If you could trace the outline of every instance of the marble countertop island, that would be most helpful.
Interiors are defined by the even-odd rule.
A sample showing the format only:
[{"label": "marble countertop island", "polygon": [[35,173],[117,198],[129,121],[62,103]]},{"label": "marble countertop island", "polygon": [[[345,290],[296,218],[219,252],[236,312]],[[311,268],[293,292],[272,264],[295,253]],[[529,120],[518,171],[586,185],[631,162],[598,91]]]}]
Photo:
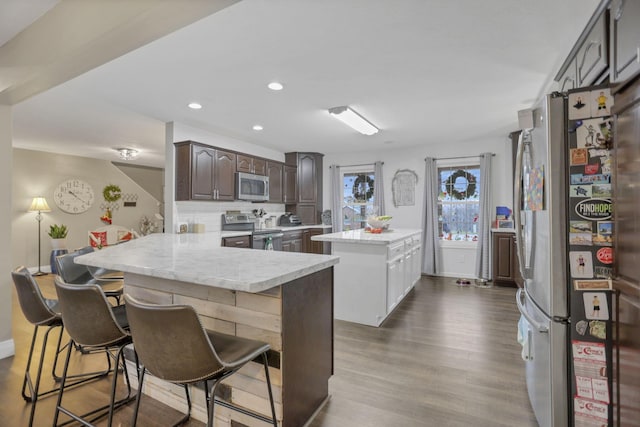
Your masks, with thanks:
[{"label": "marble countertop island", "polygon": [[338,263],[339,257],[335,256],[220,247],[220,233],[204,233],[200,234],[153,234],[119,245],[107,247],[103,249],[77,258],[78,263],[131,273],[216,287],[226,289],[255,293],[263,291],[332,266]]},{"label": "marble countertop island", "polygon": [[328,242],[341,243],[371,244],[378,245],[385,245],[399,241],[414,235],[421,233],[421,229],[393,229],[377,234],[366,232],[362,229],[354,230],[320,235],[311,237],[311,240]]}]

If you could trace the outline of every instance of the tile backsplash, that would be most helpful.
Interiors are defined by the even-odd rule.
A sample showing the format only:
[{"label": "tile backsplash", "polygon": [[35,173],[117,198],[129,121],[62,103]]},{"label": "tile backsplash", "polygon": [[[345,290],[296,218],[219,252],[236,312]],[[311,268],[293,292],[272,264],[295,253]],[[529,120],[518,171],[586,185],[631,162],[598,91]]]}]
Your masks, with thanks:
[{"label": "tile backsplash", "polygon": [[179,201],[175,203],[176,213],[175,219],[176,229],[172,231],[177,233],[179,224],[187,224],[189,231],[193,230],[193,224],[204,224],[205,232],[217,232],[221,231],[221,216],[227,211],[234,210],[244,212],[251,212],[255,209],[263,209],[267,213],[263,218],[274,216],[274,225],[278,217],[285,212],[285,204],[261,203],[254,203],[239,201],[227,202]]}]

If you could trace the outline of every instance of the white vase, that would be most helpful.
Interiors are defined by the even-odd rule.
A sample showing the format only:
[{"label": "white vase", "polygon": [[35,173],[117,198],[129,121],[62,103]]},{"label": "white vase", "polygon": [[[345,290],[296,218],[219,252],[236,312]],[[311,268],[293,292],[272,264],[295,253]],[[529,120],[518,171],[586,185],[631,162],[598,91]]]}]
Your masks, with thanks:
[{"label": "white vase", "polygon": [[51,239],[51,245],[53,250],[66,249],[66,238],[61,238],[57,239]]}]

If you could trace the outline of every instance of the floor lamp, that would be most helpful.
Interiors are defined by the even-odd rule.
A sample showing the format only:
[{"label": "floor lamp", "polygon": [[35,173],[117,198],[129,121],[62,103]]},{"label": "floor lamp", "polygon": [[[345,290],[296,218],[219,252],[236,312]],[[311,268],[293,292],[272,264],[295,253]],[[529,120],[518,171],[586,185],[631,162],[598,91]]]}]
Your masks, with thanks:
[{"label": "floor lamp", "polygon": [[38,222],[38,268],[37,272],[33,273],[33,276],[40,276],[49,274],[41,271],[41,230],[42,212],[50,212],[51,210],[46,201],[45,197],[34,197],[30,207],[29,206],[28,212],[37,212],[36,219]]}]

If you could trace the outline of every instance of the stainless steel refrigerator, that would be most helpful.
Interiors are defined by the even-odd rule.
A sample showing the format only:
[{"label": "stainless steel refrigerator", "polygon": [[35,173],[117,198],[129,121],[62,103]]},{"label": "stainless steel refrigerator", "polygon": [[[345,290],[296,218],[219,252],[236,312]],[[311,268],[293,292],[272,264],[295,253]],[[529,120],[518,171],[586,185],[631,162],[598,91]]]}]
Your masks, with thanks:
[{"label": "stainless steel refrigerator", "polygon": [[[600,316],[610,312],[609,277],[599,277],[611,274],[611,269],[602,266],[596,254],[600,247],[596,245],[599,224],[605,227],[606,212],[599,217],[595,211],[611,211],[611,203],[595,195],[610,188],[610,171],[600,155],[609,151],[610,133],[603,137],[607,127],[600,128],[605,112],[598,109],[596,87],[580,90],[581,97],[577,101],[575,94],[555,93],[544,97],[533,109],[519,112],[522,130],[518,146],[515,169],[514,213],[518,259],[525,286],[517,292],[517,304],[522,316],[519,324],[528,392],[532,408],[541,427],[575,426],[602,425],[597,423],[610,418],[610,404],[602,405],[601,387],[611,388],[597,381],[610,379],[610,357],[596,379],[589,378],[591,368],[600,369],[602,360],[589,360],[592,351],[601,347],[609,339],[589,329],[591,325],[611,327],[595,317],[594,306]],[[589,413],[594,407],[596,411],[603,409],[608,413],[604,418]],[[571,113],[582,119],[570,120]],[[597,305],[590,298],[595,294]]]}]

